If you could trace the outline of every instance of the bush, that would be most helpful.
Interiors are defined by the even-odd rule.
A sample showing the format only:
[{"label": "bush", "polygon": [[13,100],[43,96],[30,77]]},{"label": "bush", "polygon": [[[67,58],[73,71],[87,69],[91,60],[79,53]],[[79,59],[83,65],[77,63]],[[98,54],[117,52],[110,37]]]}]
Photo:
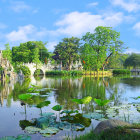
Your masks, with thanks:
[{"label": "bush", "polygon": [[113,70],[113,74],[117,74],[115,75],[122,74],[130,74],[131,73],[130,70],[126,69],[116,69],[118,70]]},{"label": "bush", "polygon": [[66,76],[73,76],[82,75],[83,74],[82,71],[60,71],[56,70],[58,71],[48,71],[47,70],[46,75],[53,75]]},{"label": "bush", "polygon": [[30,69],[26,66],[22,66],[18,67],[16,71],[19,72],[21,70],[23,73],[25,77],[28,77],[32,74],[31,73]]}]

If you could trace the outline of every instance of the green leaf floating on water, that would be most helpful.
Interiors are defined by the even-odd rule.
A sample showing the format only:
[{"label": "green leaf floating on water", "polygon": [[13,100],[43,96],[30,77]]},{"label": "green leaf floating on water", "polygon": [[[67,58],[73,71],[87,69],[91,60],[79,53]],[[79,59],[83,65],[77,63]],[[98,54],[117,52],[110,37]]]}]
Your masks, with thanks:
[{"label": "green leaf floating on water", "polygon": [[77,123],[78,124],[72,124],[72,130],[75,131],[80,131],[85,129],[85,126],[81,124]]},{"label": "green leaf floating on water", "polygon": [[22,135],[18,135],[16,139],[17,140],[31,140],[31,137],[23,134]]},{"label": "green leaf floating on water", "polygon": [[40,130],[40,133],[43,134],[55,134],[60,131],[58,130],[60,129],[53,127],[49,127],[43,130]]},{"label": "green leaf floating on water", "polygon": [[20,100],[21,100],[25,101],[29,99],[34,95],[29,94],[22,94],[18,96]]},{"label": "green leaf floating on water", "polygon": [[100,106],[104,106],[108,104],[110,101],[111,100],[103,100],[94,98],[94,100],[96,103],[97,104]]},{"label": "green leaf floating on water", "polygon": [[95,119],[98,120],[105,117],[103,114],[100,114],[95,112],[93,113],[83,114],[83,117],[91,119]]},{"label": "green leaf floating on water", "polygon": [[31,140],[31,137],[23,134],[22,135],[18,135],[17,138],[12,136],[8,136],[1,138],[0,139],[1,140]]},{"label": "green leaf floating on water", "polygon": [[72,111],[74,110],[63,110],[60,114],[66,113],[68,115],[75,113],[79,113],[79,111],[77,110]]},{"label": "green leaf floating on water", "polygon": [[41,131],[41,129],[36,127],[30,126],[29,126],[25,128],[25,131],[31,134],[34,134]]},{"label": "green leaf floating on water", "polygon": [[45,102],[41,102],[41,103],[37,105],[37,108],[41,108],[47,106],[52,102],[48,101],[43,101]]},{"label": "green leaf floating on water", "polygon": [[67,122],[60,122],[59,125],[59,129],[64,130],[70,130],[71,128],[71,123]]},{"label": "green leaf floating on water", "polygon": [[0,138],[0,140],[16,140],[16,138],[12,136],[5,136],[7,137]]},{"label": "green leaf floating on water", "polygon": [[88,97],[84,97],[83,99],[72,99],[72,101],[78,104],[88,104],[92,99],[92,97],[90,96],[86,96]]},{"label": "green leaf floating on water", "polygon": [[62,106],[61,105],[57,105],[51,108],[56,111],[61,111],[62,110]]}]

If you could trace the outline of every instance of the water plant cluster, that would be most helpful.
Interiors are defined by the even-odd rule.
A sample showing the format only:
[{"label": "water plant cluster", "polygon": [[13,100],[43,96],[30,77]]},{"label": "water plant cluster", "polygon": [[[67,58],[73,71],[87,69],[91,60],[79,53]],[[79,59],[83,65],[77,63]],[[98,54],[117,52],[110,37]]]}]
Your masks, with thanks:
[{"label": "water plant cluster", "polygon": [[[140,107],[139,104],[132,103],[132,105],[114,106],[110,107],[108,106],[109,102],[111,106],[111,100],[106,100],[94,98],[90,97],[92,96],[87,96],[81,99],[71,99],[72,102],[78,104],[79,108],[81,105],[81,110],[66,110],[64,106],[58,104],[52,107],[53,112],[50,112],[42,111],[42,108],[45,107],[49,106],[51,103],[48,99],[53,89],[38,87],[40,86],[31,85],[26,91],[24,94],[20,94],[18,97],[21,102],[21,103],[25,108],[25,119],[19,122],[20,126],[23,130],[29,134],[34,134],[38,133],[45,137],[50,137],[63,130],[72,131],[83,131],[85,128],[90,126],[91,124],[92,119],[98,120],[100,121],[111,118],[115,118],[130,122],[132,121],[131,119],[135,112],[131,112],[132,108],[133,107],[137,109],[138,112]],[[40,109],[40,117],[36,118],[32,118],[31,120],[27,120],[26,111],[26,109],[27,105],[32,107],[32,106],[37,108]],[[83,108],[93,100],[94,102],[94,111],[89,113],[85,113]],[[136,97],[132,99],[138,100],[140,97]],[[57,113],[53,113],[54,111],[59,112]],[[136,118],[136,121],[138,121],[138,118]],[[15,138],[14,138],[14,140],[19,140]]]},{"label": "water plant cluster", "polygon": [[[88,104],[91,102],[92,98],[91,96],[87,96],[81,99],[72,99],[71,101],[77,104],[81,105],[81,107],[82,113],[81,113],[77,110],[63,110],[63,106],[59,105],[56,105],[52,107],[52,110],[57,111],[59,112],[59,116],[58,116],[51,112],[43,113],[41,109],[44,107],[45,107],[52,103],[51,102],[46,100],[35,105],[38,109],[39,107],[41,111],[40,116],[39,118],[35,118],[29,121],[25,120],[22,122],[20,122],[22,128],[27,132],[32,134],[36,133],[40,133],[42,136],[49,137],[57,133],[62,130],[77,131],[81,131],[85,129],[85,127],[89,127],[91,123],[91,119],[96,119],[98,120],[103,118],[102,112],[95,112],[88,114],[83,114],[83,105]],[[46,92],[50,92],[50,89],[42,89],[33,85],[26,91],[29,93],[19,95],[19,99],[23,102],[24,102],[26,107],[26,102],[27,103],[31,104],[30,103],[33,99],[33,97],[38,96],[42,96],[43,93],[46,94]],[[102,108],[110,102],[110,100],[103,100],[94,98],[95,103]]]}]

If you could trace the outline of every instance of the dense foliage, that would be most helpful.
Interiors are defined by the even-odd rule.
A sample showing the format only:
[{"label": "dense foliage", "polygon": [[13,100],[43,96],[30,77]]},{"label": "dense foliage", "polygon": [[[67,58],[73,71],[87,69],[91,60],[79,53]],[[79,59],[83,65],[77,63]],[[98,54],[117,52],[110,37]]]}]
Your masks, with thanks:
[{"label": "dense foliage", "polygon": [[84,64],[84,68],[87,69],[91,69],[95,68],[98,72],[102,67],[103,71],[105,67],[109,60],[111,56],[117,54],[117,53],[122,51],[123,49],[123,43],[120,39],[120,33],[114,30],[113,31],[111,27],[106,27],[98,26],[97,28],[96,26],[94,33],[89,33],[91,32],[86,33],[86,35],[81,39],[85,42],[84,44],[81,48],[81,56]]},{"label": "dense foliage", "polygon": [[31,73],[28,67],[26,66],[21,66],[23,65],[20,66],[16,68],[17,72],[19,72],[21,70],[23,73],[25,77],[29,77],[31,74]]},{"label": "dense foliage", "polygon": [[56,47],[55,45],[54,55],[55,54],[53,57],[54,59],[60,63],[61,62],[66,65],[68,65],[68,69],[71,70],[70,64],[71,65],[73,61],[77,60],[79,58],[78,51],[80,45],[79,40],[80,42],[80,39],[75,37],[70,37],[72,38],[64,38],[61,43],[60,41],[59,43]]},{"label": "dense foliage", "polygon": [[83,74],[82,71],[48,71],[47,70],[46,75],[57,75],[70,76],[82,75]]},{"label": "dense foliage", "polygon": [[120,74],[130,74],[130,70],[124,69],[115,69],[117,70],[113,70],[113,74],[117,74],[115,75]]},{"label": "dense foliage", "polygon": [[125,59],[124,66],[128,67],[132,67],[131,66],[134,68],[135,68],[140,66],[140,54],[133,54],[135,53],[131,54],[126,60]]},{"label": "dense foliage", "polygon": [[48,58],[49,56],[49,54],[47,48],[45,47],[46,43],[44,43],[41,41],[29,41],[25,43],[22,43],[18,46],[12,48],[12,61],[15,62],[28,63],[29,61],[29,63],[33,62],[37,63],[41,62],[45,63],[45,58]]},{"label": "dense foliage", "polygon": [[[62,67],[66,70],[72,71],[70,70],[74,68],[72,65],[78,60],[81,59],[83,66],[84,70],[89,71],[96,71],[112,69],[122,69],[125,67],[123,66],[129,67],[131,66],[136,67],[140,65],[140,55],[132,54],[129,58],[127,54],[123,54],[122,52],[124,49],[124,44],[120,39],[120,33],[114,30],[110,27],[107,27],[99,26],[95,28],[94,33],[87,32],[86,35],[83,36],[81,40],[79,38],[75,37],[65,38],[55,46],[54,52],[48,52],[47,48],[45,47],[47,43],[43,43],[42,41],[30,41],[23,43],[22,43],[18,46],[14,46],[11,51],[9,44],[5,44],[6,48],[3,52],[3,58],[7,58],[13,65],[15,69],[17,65],[23,64],[21,63],[31,63],[31,62],[36,64],[36,69],[39,69],[40,64],[42,63],[47,64],[49,60],[51,60],[51,64],[61,64]],[[60,72],[62,76],[64,72]],[[56,74],[60,73],[55,71]]]}]

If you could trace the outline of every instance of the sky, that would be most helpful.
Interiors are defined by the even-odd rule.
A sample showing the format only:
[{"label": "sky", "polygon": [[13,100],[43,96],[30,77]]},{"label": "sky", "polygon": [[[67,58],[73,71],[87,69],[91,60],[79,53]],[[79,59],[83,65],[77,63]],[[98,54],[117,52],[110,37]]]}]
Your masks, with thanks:
[{"label": "sky", "polygon": [[102,26],[111,27],[116,31],[120,32],[120,38],[125,44],[125,46],[129,48],[124,53],[140,53],[140,0],[0,0],[0,49],[4,49],[6,43],[10,43],[10,47],[17,46],[21,43],[29,41],[39,41],[48,42],[46,46],[47,49],[52,52],[54,50],[54,46],[58,44],[65,37],[72,37],[72,36],[80,38],[88,32],[93,33],[95,28],[98,26]]}]

